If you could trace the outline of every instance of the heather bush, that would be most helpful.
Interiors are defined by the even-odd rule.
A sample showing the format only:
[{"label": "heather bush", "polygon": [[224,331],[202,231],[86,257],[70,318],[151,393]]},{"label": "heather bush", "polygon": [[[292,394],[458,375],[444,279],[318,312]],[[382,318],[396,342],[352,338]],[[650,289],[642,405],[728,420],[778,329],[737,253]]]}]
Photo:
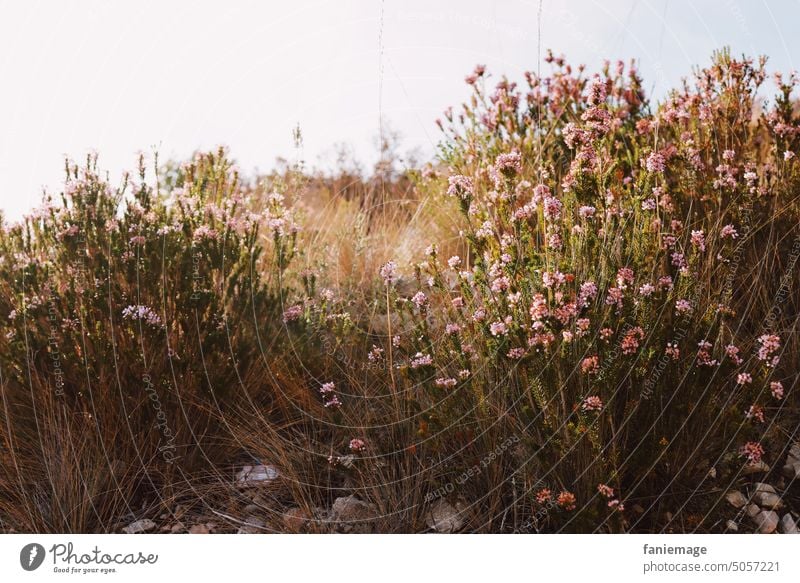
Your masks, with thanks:
[{"label": "heather bush", "polygon": [[769,97],[765,60],[737,59],[723,51],[659,104],[648,101],[635,67],[617,63],[592,76],[549,53],[550,74],[527,73],[522,84],[502,78],[494,84],[483,66],[466,78],[472,94],[460,110],[446,111],[439,159],[421,169],[399,169],[388,153],[371,175],[346,169],[330,176],[287,165],[253,182],[243,181],[222,151],[167,165],[147,184],[143,162],[137,177],[113,189],[90,157],[83,169],[69,164],[64,194],[0,236],[2,436],[0,505],[18,530],[111,530],[117,517],[172,509],[176,503],[223,507],[233,530],[254,501],[234,487],[234,469],[256,460],[273,465],[279,478],[259,500],[269,530],[288,528],[282,512],[298,505],[303,529],[326,532],[339,527],[319,513],[351,493],[375,506],[374,530],[411,533],[431,528],[430,510],[442,500],[459,509],[462,530],[473,532],[721,531],[723,493],[744,480],[775,480],[798,427],[800,200],[800,119],[793,97],[797,78],[774,76],[778,94]]},{"label": "heather bush", "polygon": [[409,289],[408,268],[391,260],[382,268],[375,300],[379,317],[359,342],[387,369],[379,373],[369,365],[364,380],[350,378],[344,392],[357,392],[371,403],[344,403],[371,435],[371,457],[391,461],[394,471],[362,473],[365,492],[403,489],[392,508],[412,524],[420,517],[418,506],[442,496],[464,502],[474,530],[580,531],[663,528],[665,507],[694,528],[710,528],[721,491],[762,462],[779,465],[797,425],[798,311],[796,262],[800,250],[798,119],[790,98],[797,79],[776,77],[778,96],[770,103],[758,97],[766,77],[764,61],[736,60],[724,52],[654,109],[645,98],[637,72],[621,63],[589,78],[551,55],[554,72],[548,78],[526,73],[526,88],[502,78],[492,89],[482,66],[466,79],[474,94],[459,113],[447,111],[442,156],[447,182],[433,177],[427,187],[448,195],[438,203],[461,211],[460,234],[467,248],[463,256],[443,256],[435,241],[411,271],[418,287]]},{"label": "heather bush", "polygon": [[[113,186],[98,173],[96,157],[90,156],[83,167],[67,163],[65,189],[17,225],[5,227],[0,248],[0,311],[5,322],[0,351],[4,402],[3,417],[4,465],[24,464],[1,481],[3,506],[28,510],[11,514],[26,516],[31,530],[76,531],[103,529],[132,503],[157,504],[158,499],[174,495],[181,478],[225,464],[230,453],[220,451],[218,413],[223,415],[233,401],[256,399],[265,411],[280,395],[265,396],[266,354],[275,348],[275,331],[280,328],[281,301],[280,277],[295,252],[296,225],[280,194],[272,194],[259,216],[250,212],[235,169],[222,151],[202,155],[147,182],[143,158],[136,179],[126,176],[119,188]],[[259,229],[270,231],[266,249],[260,241]]]}]

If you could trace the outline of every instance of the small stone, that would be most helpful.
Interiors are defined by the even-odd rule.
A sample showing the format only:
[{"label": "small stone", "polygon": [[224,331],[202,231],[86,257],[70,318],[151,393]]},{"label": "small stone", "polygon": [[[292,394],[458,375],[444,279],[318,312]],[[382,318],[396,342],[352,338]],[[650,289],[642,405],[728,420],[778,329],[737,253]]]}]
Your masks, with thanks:
[{"label": "small stone", "polygon": [[287,510],[282,517],[283,522],[289,532],[299,533],[309,521],[309,516],[304,510],[298,507],[294,507]]},{"label": "small stone", "polygon": [[726,493],[725,498],[733,507],[738,509],[744,507],[747,503],[747,498],[742,493],[738,491],[733,490]]},{"label": "small stone", "polygon": [[255,533],[262,532],[265,526],[265,522],[261,518],[254,516],[248,516],[245,520],[245,524],[240,527],[237,531],[237,534],[251,534]]},{"label": "small stone", "polygon": [[778,515],[776,512],[769,510],[765,510],[760,512],[755,516],[754,520],[761,534],[769,534],[775,531],[778,525],[779,520]]},{"label": "small stone", "polygon": [[774,509],[778,509],[783,507],[783,503],[781,497],[776,494],[768,492],[757,492],[753,498],[754,502],[763,508]]},{"label": "small stone", "polygon": [[790,460],[794,460],[800,462],[800,443],[796,443],[791,446],[787,457]]},{"label": "small stone", "polygon": [[754,488],[754,493],[761,492],[776,493],[775,488],[771,485],[767,483],[760,482],[756,482],[753,484]]},{"label": "small stone", "polygon": [[378,516],[376,505],[361,500],[352,495],[345,497],[340,497],[335,500],[332,506],[329,519],[331,522],[335,523],[337,528],[343,532],[357,532],[364,533],[371,532],[374,526],[372,523]]},{"label": "small stone", "polygon": [[782,472],[784,476],[792,480],[800,479],[800,460],[789,459],[786,464],[782,467]]},{"label": "small stone", "polygon": [[749,504],[745,509],[746,513],[752,518],[755,518],[761,511],[761,510],[758,505],[754,504]]},{"label": "small stone", "polygon": [[452,533],[457,531],[463,527],[464,522],[461,516],[461,508],[455,508],[444,500],[438,500],[432,507],[426,516],[426,523],[428,527],[440,533]]},{"label": "small stone", "polygon": [[800,534],[800,531],[793,517],[787,512],[780,521],[779,527],[781,533],[786,534]]},{"label": "small stone", "polygon": [[170,530],[171,530],[172,533],[176,533],[185,530],[185,525],[181,522],[176,522],[178,523],[173,524]]},{"label": "small stone", "polygon": [[129,534],[137,534],[147,532],[152,530],[157,526],[152,520],[148,519],[142,519],[131,523],[126,527],[122,529],[124,533]]},{"label": "small stone", "polygon": [[770,467],[763,461],[758,461],[760,462],[745,465],[741,471],[741,476],[746,476],[751,475],[757,473],[765,473],[769,472]]},{"label": "small stone", "polygon": [[732,520],[728,520],[726,523],[726,527],[728,531],[738,532],[738,526],[736,522]]},{"label": "small stone", "polygon": [[210,532],[209,528],[204,524],[196,524],[189,528],[189,534],[209,534]]},{"label": "small stone", "polygon": [[271,482],[278,478],[279,474],[278,470],[274,466],[268,465],[261,465],[249,466],[243,466],[241,471],[237,474],[236,479],[237,484],[247,486],[258,485]]},{"label": "small stone", "polygon": [[255,504],[249,504],[244,507],[244,512],[248,515],[253,515],[260,512],[262,509],[261,507]]}]

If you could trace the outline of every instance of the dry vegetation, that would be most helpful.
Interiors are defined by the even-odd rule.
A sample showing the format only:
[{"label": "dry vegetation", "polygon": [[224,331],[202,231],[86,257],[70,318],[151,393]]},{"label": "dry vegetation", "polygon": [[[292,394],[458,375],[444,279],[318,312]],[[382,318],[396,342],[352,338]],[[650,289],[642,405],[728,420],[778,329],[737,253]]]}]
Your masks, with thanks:
[{"label": "dry vegetation", "polygon": [[[347,165],[323,174],[289,162],[259,179],[243,179],[222,149],[148,173],[142,160],[138,173],[113,186],[98,172],[96,159],[67,165],[65,189],[18,225],[5,225],[0,240],[0,530],[22,532],[108,532],[143,518],[168,531],[330,531],[334,530],[512,532],[725,531],[731,518],[743,524],[724,496],[755,481],[776,486],[788,511],[800,510],[796,469],[786,457],[798,430],[800,193],[800,119],[792,100],[796,78],[777,78],[778,93],[765,100],[765,64],[722,54],[660,104],[649,104],[635,69],[618,64],[590,77],[550,55],[551,75],[492,83],[481,66],[466,79],[474,93],[461,109],[445,114],[441,153],[435,164],[402,164],[390,141],[381,144],[381,163],[369,173]],[[265,466],[268,477],[254,481],[239,472],[246,466]]]}]

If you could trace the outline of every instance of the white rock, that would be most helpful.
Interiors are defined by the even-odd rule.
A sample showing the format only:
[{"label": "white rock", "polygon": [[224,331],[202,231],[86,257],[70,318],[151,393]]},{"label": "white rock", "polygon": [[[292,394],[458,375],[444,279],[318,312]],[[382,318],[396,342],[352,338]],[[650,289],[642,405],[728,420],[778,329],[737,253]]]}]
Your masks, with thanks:
[{"label": "white rock", "polygon": [[767,483],[760,482],[756,482],[753,484],[754,488],[753,493],[760,492],[776,493],[775,488],[771,485]]},{"label": "white rock", "polygon": [[440,533],[452,533],[457,531],[463,527],[464,522],[461,516],[461,508],[456,508],[443,500],[438,500],[432,507],[426,516],[426,522],[427,526]]},{"label": "white rock", "polygon": [[727,520],[726,525],[727,529],[733,532],[738,532],[738,526],[736,522],[732,520]]},{"label": "white rock", "polygon": [[758,527],[760,533],[767,534],[774,532],[776,530],[779,520],[778,515],[775,511],[765,510],[760,512],[755,516],[754,521]]},{"label": "white rock", "polygon": [[763,508],[776,509],[783,507],[783,503],[781,498],[779,495],[769,492],[757,492],[753,497],[754,502]]},{"label": "white rock", "polygon": [[746,507],[745,511],[751,518],[755,518],[761,511],[761,509],[755,504],[750,504]]},{"label": "white rock", "polygon": [[800,530],[798,530],[798,526],[792,516],[787,512],[782,518],[779,525],[781,533],[786,534],[800,534]]},{"label": "white rock", "polygon": [[141,519],[131,523],[127,526],[122,529],[124,533],[129,534],[135,534],[147,532],[155,529],[156,525],[152,520],[148,519]]},{"label": "white rock", "polygon": [[257,485],[271,482],[278,478],[279,474],[278,469],[271,465],[261,465],[249,466],[243,466],[241,471],[237,474],[236,479],[237,484],[242,485]]},{"label": "white rock", "polygon": [[747,503],[747,498],[740,491],[732,490],[727,492],[725,496],[726,500],[734,507],[738,509],[744,507]]}]

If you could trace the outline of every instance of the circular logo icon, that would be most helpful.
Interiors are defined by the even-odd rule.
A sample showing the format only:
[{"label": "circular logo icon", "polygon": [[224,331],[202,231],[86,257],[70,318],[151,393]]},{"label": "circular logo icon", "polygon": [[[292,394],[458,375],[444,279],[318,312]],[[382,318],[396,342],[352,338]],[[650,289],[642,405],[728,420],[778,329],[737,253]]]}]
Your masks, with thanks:
[{"label": "circular logo icon", "polygon": [[20,563],[23,569],[27,571],[33,571],[40,567],[44,560],[46,555],[44,547],[37,543],[30,543],[23,547],[20,553]]}]

